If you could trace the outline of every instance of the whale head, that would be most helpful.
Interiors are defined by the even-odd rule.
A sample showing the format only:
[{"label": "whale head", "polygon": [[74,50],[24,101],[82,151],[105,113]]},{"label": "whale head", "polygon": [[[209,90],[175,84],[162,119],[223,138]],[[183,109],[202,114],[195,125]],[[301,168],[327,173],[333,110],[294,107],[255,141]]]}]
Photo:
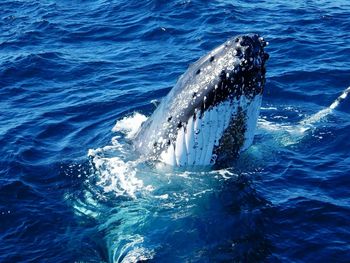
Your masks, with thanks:
[{"label": "whale head", "polygon": [[263,49],[267,44],[263,38],[254,34],[238,36],[230,39],[207,54],[191,65],[188,69],[179,79],[174,87],[162,101],[151,117],[144,123],[134,140],[135,148],[142,154],[153,160],[157,160],[173,166],[204,166],[227,161],[235,157],[250,146],[253,140],[265,82],[265,65],[268,55]]}]

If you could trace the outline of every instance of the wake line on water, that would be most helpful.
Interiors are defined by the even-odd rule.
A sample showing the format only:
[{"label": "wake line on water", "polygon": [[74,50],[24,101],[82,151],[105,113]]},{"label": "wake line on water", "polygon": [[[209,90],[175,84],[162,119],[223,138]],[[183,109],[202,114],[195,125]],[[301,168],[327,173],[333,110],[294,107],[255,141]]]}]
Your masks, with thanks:
[{"label": "wake line on water", "polygon": [[[350,92],[350,87],[348,87],[333,101],[329,107],[323,109],[312,115],[305,118],[297,123],[278,123],[269,121],[262,118],[258,119],[258,130],[266,132],[274,135],[275,139],[280,145],[287,146],[297,144],[300,140],[304,138],[307,133],[314,130],[319,126],[317,125],[335,111],[338,106],[347,98]],[[267,108],[261,108],[264,110],[279,110],[274,107],[269,107]]]},{"label": "wake line on water", "polygon": [[349,87],[345,89],[341,95],[327,108],[326,108],[307,118],[300,122],[301,125],[311,125],[320,121],[326,117],[330,114],[339,106],[341,102],[345,100],[350,92],[350,85]]}]

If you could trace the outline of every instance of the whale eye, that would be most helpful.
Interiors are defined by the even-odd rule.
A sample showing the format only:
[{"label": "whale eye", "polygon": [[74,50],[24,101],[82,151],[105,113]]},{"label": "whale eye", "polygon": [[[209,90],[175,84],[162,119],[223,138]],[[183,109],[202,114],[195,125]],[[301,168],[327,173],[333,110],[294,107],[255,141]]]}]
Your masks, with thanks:
[{"label": "whale eye", "polygon": [[172,116],[168,117],[167,121],[170,122],[172,120]]},{"label": "whale eye", "polygon": [[201,70],[199,68],[196,73],[196,75],[200,74]]},{"label": "whale eye", "polygon": [[241,49],[236,49],[235,56],[241,58],[243,57],[243,54]]},{"label": "whale eye", "polygon": [[209,61],[212,62],[214,61],[215,57],[216,56],[211,56]]}]

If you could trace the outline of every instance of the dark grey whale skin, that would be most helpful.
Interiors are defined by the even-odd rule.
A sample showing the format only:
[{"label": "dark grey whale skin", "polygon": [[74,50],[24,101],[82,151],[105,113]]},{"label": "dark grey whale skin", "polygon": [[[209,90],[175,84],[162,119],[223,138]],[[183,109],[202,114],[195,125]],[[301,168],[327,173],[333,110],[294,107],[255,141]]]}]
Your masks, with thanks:
[{"label": "dark grey whale skin", "polygon": [[[262,94],[265,82],[265,63],[269,56],[264,50],[267,43],[263,38],[255,34],[250,34],[246,35],[240,35],[230,39],[207,54],[190,66],[186,72],[182,75],[166,97],[164,97],[155,111],[142,126],[134,140],[135,149],[142,155],[151,159],[157,160],[160,154],[167,146],[176,141],[177,130],[181,127],[186,125],[189,118],[193,116],[200,118],[205,111],[223,101],[230,99],[238,98],[243,95],[251,98],[259,94]],[[231,66],[219,61],[223,57],[227,58],[232,62]],[[157,142],[160,137],[165,138],[168,143],[161,145]],[[207,76],[211,76],[211,81],[202,81]]]}]

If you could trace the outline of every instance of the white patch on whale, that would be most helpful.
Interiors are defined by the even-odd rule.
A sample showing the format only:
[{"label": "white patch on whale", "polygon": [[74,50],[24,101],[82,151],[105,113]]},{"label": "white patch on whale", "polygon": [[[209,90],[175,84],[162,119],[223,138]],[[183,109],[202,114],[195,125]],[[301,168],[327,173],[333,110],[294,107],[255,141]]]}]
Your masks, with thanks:
[{"label": "white patch on whale", "polygon": [[244,136],[245,140],[241,151],[245,150],[252,144],[256,128],[256,125],[260,110],[262,95],[258,95],[251,99],[243,95],[238,99],[223,102],[206,110],[201,117],[197,110],[196,117],[191,116],[187,122],[187,125],[182,127],[178,130],[175,142],[167,147],[160,155],[160,161],[172,166],[205,166],[214,164],[216,157],[213,153],[215,146],[219,146],[220,140],[231,121],[237,116],[240,108],[245,117],[245,132]]}]

